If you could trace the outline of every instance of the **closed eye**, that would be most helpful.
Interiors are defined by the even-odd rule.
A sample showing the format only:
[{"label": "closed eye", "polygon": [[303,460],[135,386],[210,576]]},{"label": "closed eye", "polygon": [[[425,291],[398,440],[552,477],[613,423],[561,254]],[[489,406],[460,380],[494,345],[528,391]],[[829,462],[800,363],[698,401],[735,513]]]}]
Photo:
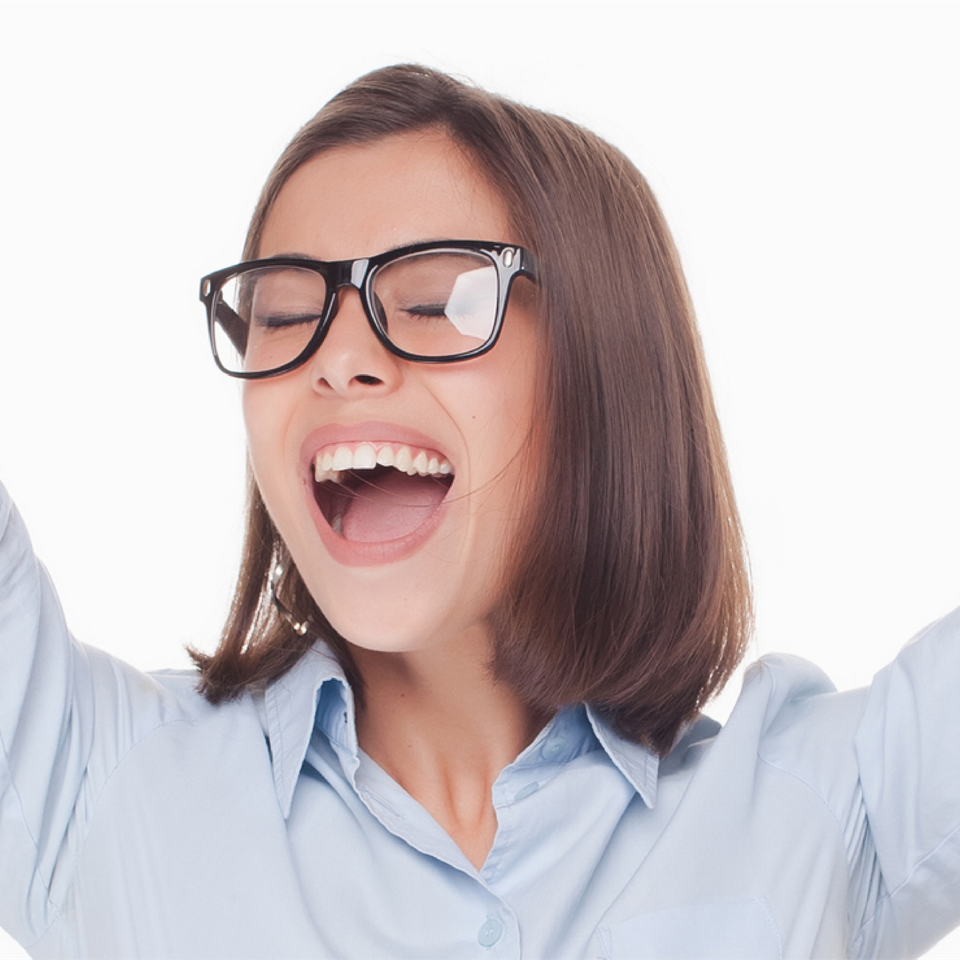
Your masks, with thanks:
[{"label": "closed eye", "polygon": [[308,324],[316,325],[321,318],[321,314],[310,313],[308,314],[274,314],[256,317],[255,322],[258,327],[269,329],[283,329]]},{"label": "closed eye", "polygon": [[401,312],[406,316],[411,318],[430,319],[437,319],[446,317],[446,303],[438,303],[434,304],[418,304],[402,308]]}]

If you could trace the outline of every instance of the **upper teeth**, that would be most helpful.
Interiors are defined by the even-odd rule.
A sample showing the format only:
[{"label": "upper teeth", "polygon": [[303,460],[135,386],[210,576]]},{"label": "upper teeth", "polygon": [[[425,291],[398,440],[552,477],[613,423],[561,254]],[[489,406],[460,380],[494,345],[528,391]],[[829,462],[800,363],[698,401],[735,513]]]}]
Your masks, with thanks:
[{"label": "upper teeth", "polygon": [[430,454],[423,450],[416,450],[404,445],[383,444],[376,446],[366,442],[360,444],[354,449],[346,445],[329,448],[317,454],[314,466],[315,480],[320,483],[329,480],[339,481],[342,471],[372,469],[379,465],[392,467],[409,475],[442,476],[452,473],[452,466],[449,461]]}]

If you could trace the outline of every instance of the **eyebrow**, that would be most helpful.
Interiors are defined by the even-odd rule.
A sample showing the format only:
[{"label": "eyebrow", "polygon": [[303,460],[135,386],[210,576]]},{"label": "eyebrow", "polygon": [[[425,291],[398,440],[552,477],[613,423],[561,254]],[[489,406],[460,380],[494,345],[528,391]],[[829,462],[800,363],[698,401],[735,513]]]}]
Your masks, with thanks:
[{"label": "eyebrow", "polygon": [[289,251],[280,251],[282,252],[272,254],[268,256],[259,257],[258,259],[295,259],[309,261],[316,261],[317,258],[301,252]]},{"label": "eyebrow", "polygon": [[[395,245],[377,253],[365,255],[369,257],[387,254],[411,246],[427,243],[439,243],[460,238],[454,238],[443,236],[435,236],[409,240]],[[339,262],[320,260],[316,257],[297,251],[276,253],[261,259],[276,259],[285,258],[319,262]],[[357,258],[345,258],[348,260],[363,259],[363,257]]]}]

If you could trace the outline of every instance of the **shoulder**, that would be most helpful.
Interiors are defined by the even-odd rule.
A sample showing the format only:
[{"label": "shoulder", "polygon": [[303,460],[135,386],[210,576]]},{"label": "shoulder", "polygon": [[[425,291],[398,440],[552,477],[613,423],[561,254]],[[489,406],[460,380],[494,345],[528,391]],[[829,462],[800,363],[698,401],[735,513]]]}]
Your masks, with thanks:
[{"label": "shoulder", "polygon": [[778,781],[777,796],[785,787],[793,796],[807,795],[813,803],[826,805],[837,819],[844,820],[857,792],[858,773],[856,738],[867,704],[869,690],[863,689],[839,693],[824,672],[812,663],[790,654],[767,655],[747,668],[739,698],[724,726],[703,720],[692,727],[678,747],[701,773],[712,773],[729,787],[738,782],[743,789],[749,788],[755,802]]},{"label": "shoulder", "polygon": [[189,752],[214,756],[235,738],[262,738],[262,724],[255,697],[248,692],[235,700],[213,705],[198,690],[199,673],[188,669],[144,672],[96,648],[78,644],[75,668],[79,697],[87,706],[78,713],[90,727],[91,742],[89,774],[103,783],[122,767],[128,767],[138,755],[149,754],[158,762]]}]

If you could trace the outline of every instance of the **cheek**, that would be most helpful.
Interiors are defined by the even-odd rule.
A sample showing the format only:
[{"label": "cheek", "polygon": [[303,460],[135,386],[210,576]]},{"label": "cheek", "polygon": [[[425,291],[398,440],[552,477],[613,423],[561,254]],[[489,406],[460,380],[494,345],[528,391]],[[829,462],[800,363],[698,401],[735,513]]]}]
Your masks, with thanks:
[{"label": "cheek", "polygon": [[546,367],[540,346],[536,341],[532,331],[527,331],[525,349],[515,352],[504,373],[503,426],[503,438],[506,460],[505,467],[511,476],[513,493],[512,514],[518,521],[528,510],[542,481],[546,461],[544,432],[546,427],[545,397],[542,392],[546,385]]},{"label": "cheek", "polygon": [[289,406],[284,402],[283,391],[277,389],[277,382],[264,381],[244,384],[242,395],[242,408],[247,440],[248,455],[257,482],[269,511],[273,514],[275,506],[272,501],[283,476],[283,466],[287,459],[284,448],[284,438],[289,436],[289,415],[285,412]]},{"label": "cheek", "polygon": [[505,351],[498,356],[496,349],[488,356],[498,361],[471,378],[464,373],[457,400],[461,405],[458,420],[469,433],[465,437],[469,460],[470,515],[478,522],[473,534],[483,556],[495,548],[498,562],[503,559],[503,549],[509,549],[537,484],[540,445],[536,421],[536,353],[532,350]]},{"label": "cheek", "polygon": [[264,457],[264,447],[270,436],[270,432],[266,424],[265,407],[258,399],[256,388],[245,384],[242,393],[242,410],[249,458],[255,469]]},{"label": "cheek", "polygon": [[486,406],[492,443],[496,445],[500,452],[499,459],[504,467],[508,467],[516,459],[527,461],[536,445],[535,436],[537,399],[536,394],[537,377],[540,366],[535,344],[524,344],[526,349],[516,350],[502,358],[501,368],[497,373],[496,389],[487,389],[486,394]]}]

